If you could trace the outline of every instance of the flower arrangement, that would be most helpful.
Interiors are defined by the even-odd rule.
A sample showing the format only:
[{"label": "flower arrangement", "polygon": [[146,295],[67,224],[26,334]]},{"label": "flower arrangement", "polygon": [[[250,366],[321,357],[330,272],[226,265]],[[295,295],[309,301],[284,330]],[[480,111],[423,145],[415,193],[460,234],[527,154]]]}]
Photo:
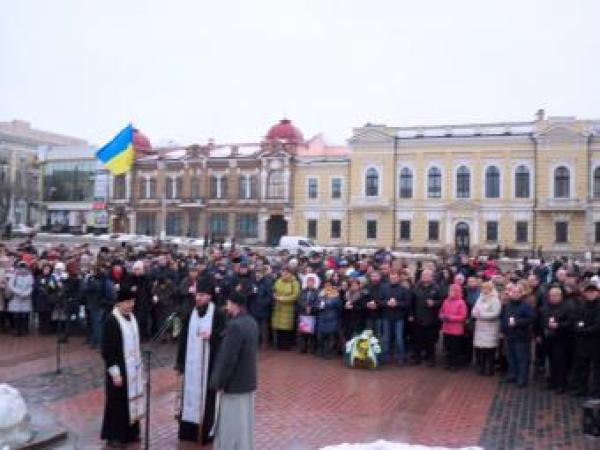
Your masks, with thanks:
[{"label": "flower arrangement", "polygon": [[369,369],[375,369],[378,365],[378,356],[381,352],[379,341],[371,329],[367,329],[360,334],[352,338],[346,343],[345,354],[345,363],[350,367],[361,367]]}]

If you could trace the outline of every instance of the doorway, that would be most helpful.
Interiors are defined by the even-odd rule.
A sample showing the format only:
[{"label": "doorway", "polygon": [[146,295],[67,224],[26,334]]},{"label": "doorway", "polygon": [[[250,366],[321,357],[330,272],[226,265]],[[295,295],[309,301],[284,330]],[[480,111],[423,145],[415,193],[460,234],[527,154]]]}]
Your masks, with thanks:
[{"label": "doorway", "polygon": [[272,215],[267,221],[266,226],[267,244],[275,246],[280,244],[279,243],[281,236],[286,235],[288,226],[287,222],[282,215]]},{"label": "doorway", "polygon": [[455,245],[457,253],[469,254],[470,240],[470,236],[469,225],[464,222],[460,222],[456,224],[455,233]]}]

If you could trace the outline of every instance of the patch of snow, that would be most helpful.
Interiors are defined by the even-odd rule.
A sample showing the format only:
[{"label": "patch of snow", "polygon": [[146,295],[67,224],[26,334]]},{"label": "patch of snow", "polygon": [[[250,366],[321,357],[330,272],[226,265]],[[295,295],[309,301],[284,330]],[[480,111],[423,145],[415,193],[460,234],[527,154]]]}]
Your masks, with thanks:
[{"label": "patch of snow", "polygon": [[458,447],[445,447],[437,446],[431,447],[429,446],[390,442],[384,440],[380,440],[372,443],[362,444],[346,444],[348,443],[337,445],[324,447],[320,450],[453,450],[484,450],[479,447],[474,446],[457,448]]}]

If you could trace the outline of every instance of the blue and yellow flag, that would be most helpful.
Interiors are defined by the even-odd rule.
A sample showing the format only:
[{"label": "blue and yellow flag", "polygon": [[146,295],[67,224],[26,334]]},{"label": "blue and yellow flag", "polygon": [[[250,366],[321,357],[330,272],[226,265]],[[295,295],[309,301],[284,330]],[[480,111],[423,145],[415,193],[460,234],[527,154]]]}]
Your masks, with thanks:
[{"label": "blue and yellow flag", "polygon": [[96,156],[113,175],[119,175],[129,171],[134,162],[135,154],[133,143],[133,128],[131,124],[121,131],[113,140],[97,151]]}]

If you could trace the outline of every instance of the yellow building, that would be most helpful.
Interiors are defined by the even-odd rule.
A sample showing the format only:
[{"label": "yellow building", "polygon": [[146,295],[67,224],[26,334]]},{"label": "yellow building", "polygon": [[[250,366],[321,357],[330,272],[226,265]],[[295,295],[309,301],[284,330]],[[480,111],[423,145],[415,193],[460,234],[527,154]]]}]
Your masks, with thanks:
[{"label": "yellow building", "polygon": [[347,147],[328,146],[321,135],[317,135],[302,146],[298,146],[294,159],[293,171],[294,187],[294,201],[293,205],[294,217],[294,225],[293,229],[296,234],[308,237],[315,240],[320,244],[329,246],[348,245],[350,237],[348,198],[350,187],[350,161]]},{"label": "yellow building", "polygon": [[499,247],[508,254],[534,254],[541,249],[544,254],[579,254],[600,249],[600,121],[580,120],[573,117],[547,117],[540,109],[534,121],[526,122],[410,127],[392,127],[368,124],[354,130],[350,143],[348,218],[349,244],[396,248],[412,251],[467,251],[472,254],[493,252]]}]

